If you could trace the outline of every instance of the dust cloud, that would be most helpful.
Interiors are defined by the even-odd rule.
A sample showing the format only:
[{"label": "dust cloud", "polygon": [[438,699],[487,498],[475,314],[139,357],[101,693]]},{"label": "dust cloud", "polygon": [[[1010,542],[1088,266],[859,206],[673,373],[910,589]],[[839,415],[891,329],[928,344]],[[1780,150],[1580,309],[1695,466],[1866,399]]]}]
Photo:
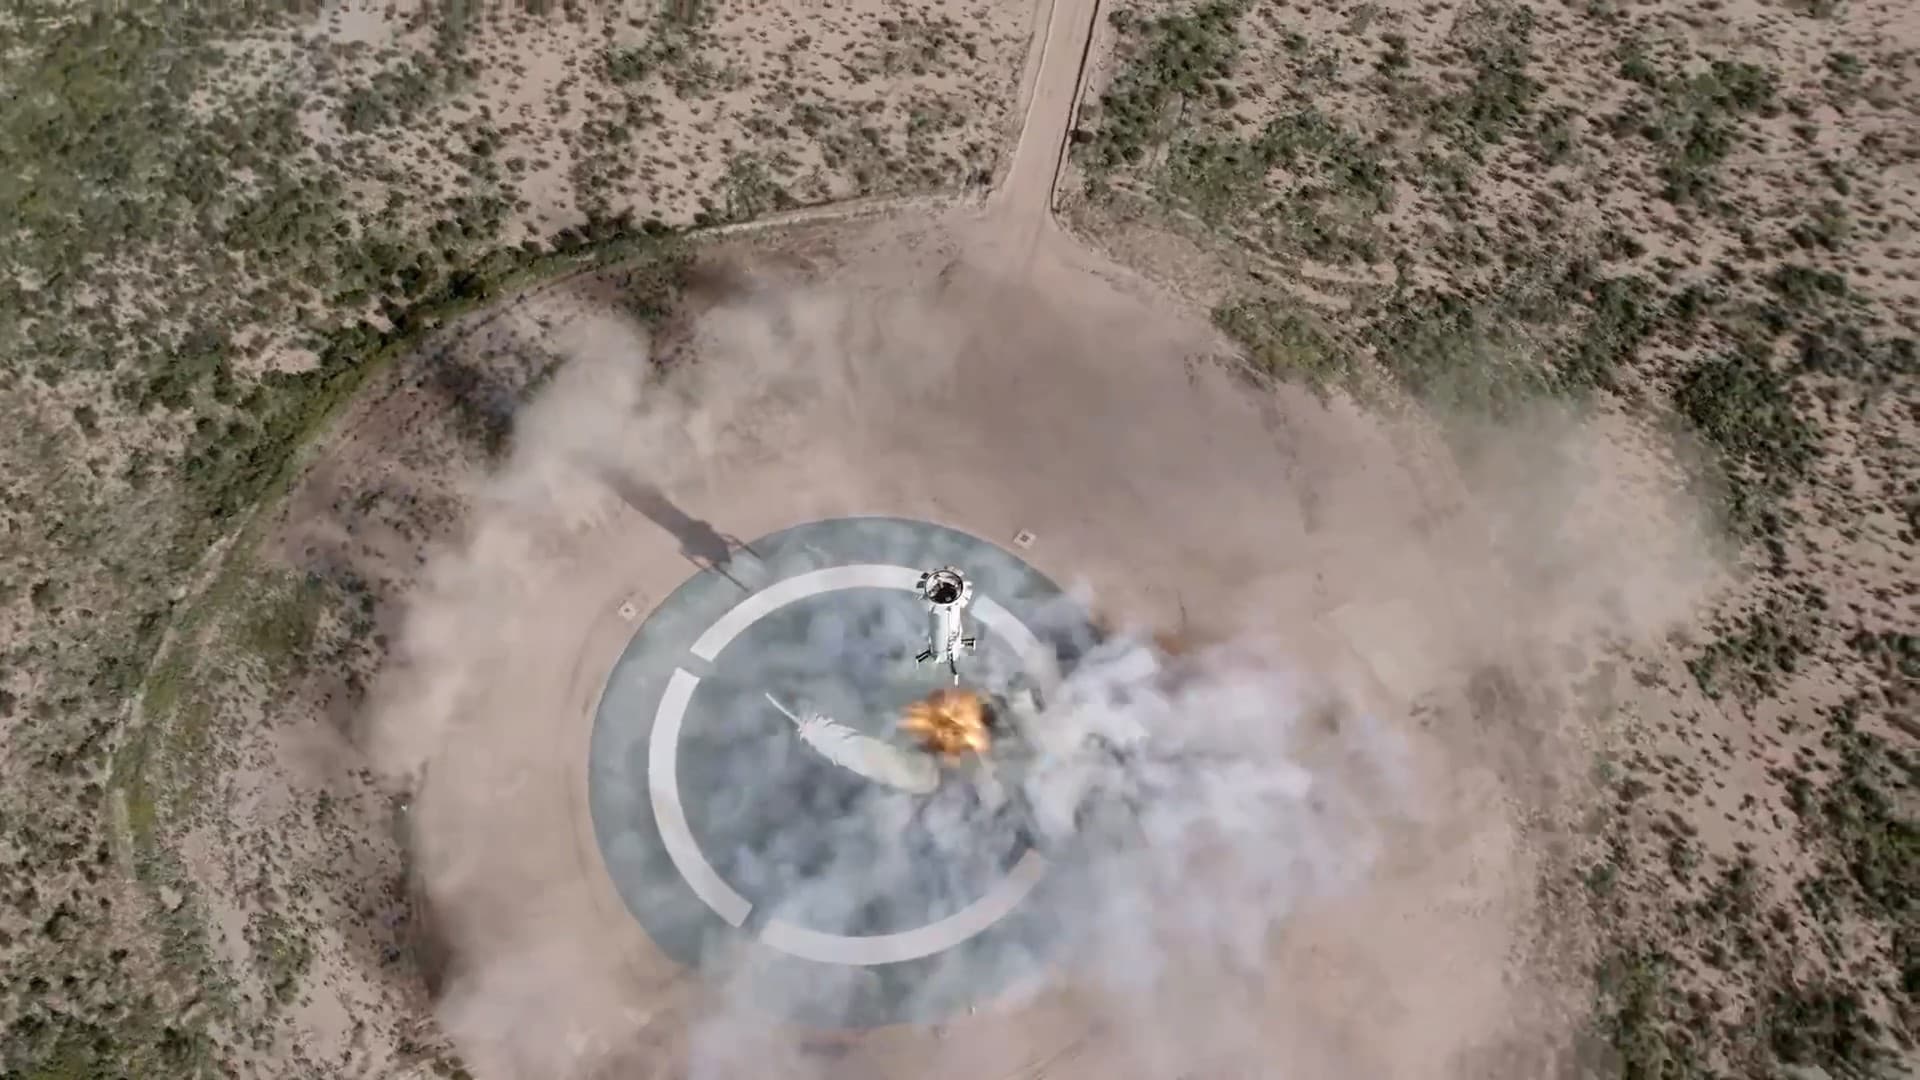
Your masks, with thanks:
[{"label": "dust cloud", "polygon": [[[1495,430],[1244,385],[1217,363],[1207,328],[1065,268],[1042,265],[1017,287],[977,272],[932,242],[844,268],[825,286],[786,275],[735,275],[660,365],[646,336],[612,315],[575,319],[544,344],[570,360],[518,419],[509,460],[473,482],[463,538],[431,559],[369,719],[374,758],[417,792],[413,824],[420,888],[444,962],[434,971],[443,1019],[480,1077],[990,1076],[1531,1077],[1549,1074],[1579,1015],[1578,939],[1538,886],[1575,834],[1599,733],[1573,692],[1592,664],[1684,621],[1717,573],[1672,461],[1654,436],[1613,417],[1545,409]],[[1025,997],[929,1028],[885,1030],[828,1041],[769,1020],[751,966],[696,979],[657,954],[612,895],[583,831],[584,745],[598,682],[634,624],[605,612],[621,596],[657,603],[708,550],[808,519],[861,512],[923,517],[1003,541],[1024,528],[1039,537],[1028,558],[1098,610],[1115,629],[1032,721],[1073,733],[1071,754],[1024,779],[1023,799],[1076,842],[1062,941]]]}]

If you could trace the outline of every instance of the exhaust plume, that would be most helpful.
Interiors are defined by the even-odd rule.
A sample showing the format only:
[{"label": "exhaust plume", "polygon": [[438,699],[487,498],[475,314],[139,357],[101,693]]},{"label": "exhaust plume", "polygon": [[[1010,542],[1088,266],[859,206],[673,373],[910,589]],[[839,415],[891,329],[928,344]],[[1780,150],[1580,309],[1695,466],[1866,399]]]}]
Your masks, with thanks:
[{"label": "exhaust plume", "polygon": [[[702,314],[683,349],[697,361],[656,370],[644,335],[612,316],[576,316],[554,343],[569,361],[520,418],[508,461],[474,483],[466,535],[434,558],[378,697],[369,736],[392,775],[419,786],[414,836],[421,893],[448,954],[440,1012],[480,1077],[1284,1076],[1302,1079],[1540,1076],[1564,1036],[1578,996],[1542,958],[1541,852],[1577,813],[1596,737],[1567,691],[1589,662],[1682,620],[1713,578],[1706,545],[1659,444],[1616,419],[1544,412],[1520,428],[1473,431],[1470,451],[1412,418],[1382,418],[1285,390],[1257,396],[1193,357],[1208,345],[1205,328],[1044,267],[1019,295],[953,267],[932,243],[854,267],[830,290],[759,281]],[[1050,860],[1048,941],[986,973],[958,955],[917,984],[935,1007],[982,979],[999,992],[938,1025],[833,1037],[784,1025],[763,1009],[769,994],[856,995],[862,972],[788,989],[747,955],[696,977],[659,956],[613,894],[581,829],[586,732],[600,681],[634,625],[612,611],[624,602],[642,614],[715,554],[714,535],[754,538],[802,520],[870,512],[919,517],[1000,541],[1026,529],[1039,538],[1024,557],[1121,621],[982,760],[1028,745],[1031,767],[944,781],[898,844],[784,872],[788,906],[844,905],[853,875],[926,865],[914,844],[1028,826]],[[889,788],[819,823],[822,834],[908,806]],[[956,842],[950,876],[914,882],[936,900],[974,878]],[[1510,689],[1496,709],[1474,705],[1489,678]]]}]

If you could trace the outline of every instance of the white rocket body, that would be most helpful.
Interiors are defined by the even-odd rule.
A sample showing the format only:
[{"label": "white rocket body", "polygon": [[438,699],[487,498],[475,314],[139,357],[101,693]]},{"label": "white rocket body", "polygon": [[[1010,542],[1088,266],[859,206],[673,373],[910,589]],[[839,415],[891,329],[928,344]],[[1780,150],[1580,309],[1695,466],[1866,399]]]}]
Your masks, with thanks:
[{"label": "white rocket body", "polygon": [[944,567],[921,575],[918,586],[928,609],[930,622],[927,646],[916,658],[921,663],[931,662],[943,663],[948,667],[955,684],[959,683],[959,662],[963,653],[972,653],[977,640],[967,633],[964,613],[973,598],[973,586],[954,567]]},{"label": "white rocket body", "polygon": [[[767,699],[794,724],[801,740],[828,760],[867,779],[905,793],[923,795],[934,791],[940,784],[939,764],[925,751],[900,746],[865,734],[814,710],[797,714],[768,692]],[[929,615],[928,641],[916,661],[944,663],[958,685],[960,657],[974,650],[977,640],[968,633],[964,612],[973,598],[973,587],[955,567],[944,567],[922,573],[917,585]]]}]

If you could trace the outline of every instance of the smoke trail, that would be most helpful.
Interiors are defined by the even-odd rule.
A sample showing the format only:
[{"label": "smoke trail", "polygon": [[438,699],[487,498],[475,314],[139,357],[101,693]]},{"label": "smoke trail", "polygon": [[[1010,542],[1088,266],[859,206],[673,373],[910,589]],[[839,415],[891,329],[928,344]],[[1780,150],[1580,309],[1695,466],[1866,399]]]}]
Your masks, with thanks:
[{"label": "smoke trail", "polygon": [[[1064,325],[1050,311],[986,306],[957,284],[935,305],[904,284],[755,294],[709,314],[695,332],[700,363],[654,374],[645,341],[612,319],[578,319],[557,344],[575,357],[520,420],[510,461],[476,486],[467,536],[431,561],[375,712],[380,761],[401,776],[433,761],[418,811],[421,877],[454,956],[440,1008],[484,1077],[685,1074],[702,1077],[998,1076],[1051,1059],[1046,1076],[1489,1077],[1466,1054],[1551,1031],[1549,994],[1513,958],[1537,929],[1536,856],[1526,825],[1586,767],[1581,730],[1561,702],[1565,648],[1660,633],[1704,587],[1686,506],[1621,488],[1617,437],[1561,417],[1482,444],[1487,483],[1473,484],[1403,450],[1420,437],[1346,408],[1283,404],[1288,446],[1239,388],[1165,362],[1179,351],[1111,311]],[[1004,966],[1031,969],[1049,989],[962,1039],[874,1032],[827,1061],[794,1053],[797,1035],[770,1022],[764,1003],[801,992],[832,1008],[865,992],[860,971],[801,983],[746,956],[701,978],[643,956],[637,930],[569,841],[582,745],[575,731],[611,658],[605,642],[632,631],[609,611],[624,598],[643,611],[681,581],[714,533],[761,535],[797,521],[882,509],[1003,536],[1030,525],[1044,537],[1037,555],[1102,583],[1101,599],[1166,627],[1177,599],[1213,646],[1169,656],[1142,631],[1076,644],[1079,661],[1024,725],[1034,767],[999,771],[1001,798],[949,783],[919,810],[897,794],[873,792],[817,817],[811,866],[780,858],[740,864],[787,904],[774,915],[844,914],[851,881],[906,881],[933,907],[973,895],[999,846],[1027,828],[1055,861],[1048,899],[1062,933]],[[971,985],[1009,981],[955,956],[917,982],[930,1015]],[[1474,676],[1493,669],[1517,688],[1499,714],[1457,704]],[[818,668],[866,648],[857,634],[821,636],[788,661]],[[960,369],[943,345],[984,324],[993,330]],[[989,650],[975,676],[1003,686],[1013,673]],[[734,813],[749,813],[755,776],[733,776]],[[1066,636],[1079,616],[1065,606],[1035,631]],[[1392,613],[1355,631],[1345,615],[1367,609]],[[1337,635],[1356,640],[1367,664],[1327,645]],[[1630,477],[1658,492],[1657,468]]]},{"label": "smoke trail", "polygon": [[[1263,1024],[1224,1032],[1216,1015],[1198,1029],[1182,1013],[1269,979],[1276,931],[1305,903],[1332,900],[1363,885],[1381,853],[1384,830],[1400,818],[1411,797],[1403,741],[1300,672],[1259,657],[1277,655],[1245,641],[1172,660],[1135,635],[1120,635],[1088,651],[1022,726],[1046,743],[1015,791],[1062,879],[1046,892],[1058,951],[1031,959],[1047,977],[1091,995],[1115,1032],[1109,1048],[1127,1047],[1145,1075],[1174,1075],[1201,1059],[1253,1066],[1270,1050]],[[749,966],[737,971],[717,1013],[704,1017],[694,1035],[695,1076],[707,1080],[753,1075],[762,1051],[754,1035],[768,1022],[758,1003],[785,993],[808,995],[814,1007],[832,1015],[837,987],[809,971],[804,986],[768,987],[768,970]],[[926,874],[927,862],[890,849],[875,867],[871,851],[847,844],[858,855],[776,883],[793,912],[846,910],[876,878],[898,888],[898,874]],[[994,985],[997,961],[954,953],[921,981],[932,1012],[957,988]],[[916,882],[924,892],[955,905],[966,897],[940,895],[972,884],[960,875]],[[978,825],[959,810],[941,828],[953,835],[975,833]],[[938,1055],[917,1065],[932,1076],[945,1065]],[[849,820],[873,809],[849,807]]]}]

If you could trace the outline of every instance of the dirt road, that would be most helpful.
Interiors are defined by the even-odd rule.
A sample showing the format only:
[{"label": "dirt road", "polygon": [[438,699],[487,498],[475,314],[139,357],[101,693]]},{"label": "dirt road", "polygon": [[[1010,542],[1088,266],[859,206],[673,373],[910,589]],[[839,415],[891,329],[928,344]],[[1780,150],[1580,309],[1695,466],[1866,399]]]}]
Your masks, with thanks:
[{"label": "dirt road", "polygon": [[784,212],[704,231],[704,235],[723,237],[753,235],[806,225],[886,216],[947,214],[984,225],[975,232],[991,237],[1013,263],[1025,263],[1040,244],[1049,240],[1072,242],[1053,217],[1056,191],[1065,165],[1089,60],[1094,26],[1103,8],[1100,0],[1036,0],[1028,56],[1020,84],[1021,125],[1009,163],[982,206],[965,195],[932,195],[863,199]]},{"label": "dirt road", "polygon": [[[1545,593],[1509,596],[1502,561],[1426,433],[1296,391],[1255,397],[1215,365],[1184,363],[1217,345],[1205,316],[1131,286],[1065,234],[1051,214],[1098,0],[1051,0],[1038,7],[1021,134],[1004,181],[982,206],[894,218],[796,244],[796,273],[770,271],[735,237],[748,280],[700,318],[688,348],[701,360],[656,383],[643,334],[607,312],[558,307],[522,328],[491,326],[491,343],[566,356],[555,383],[517,419],[512,460],[472,488],[461,540],[428,560],[372,715],[376,754],[391,771],[426,774],[414,813],[423,894],[448,967],[440,975],[442,1017],[481,1077],[1116,1077],[1287,1071],[1296,1078],[1502,1076],[1482,1057],[1545,1024],[1549,996],[1514,981],[1503,962],[1535,929],[1532,861],[1512,816],[1524,780],[1483,763],[1503,732],[1403,725],[1391,797],[1419,805],[1418,814],[1337,835],[1307,820],[1277,823],[1272,846],[1290,870],[1357,875],[1335,903],[1311,895],[1232,910],[1263,927],[1288,913],[1286,927],[1169,956],[1146,988],[1091,975],[1004,998],[944,1027],[898,1027],[841,1035],[788,1028],[664,956],[629,914],[603,868],[587,809],[586,768],[594,707],[611,664],[641,618],[692,572],[675,538],[608,490],[608,470],[644,479],[688,518],[747,539],[808,519],[878,512],[940,522],[1004,543],[1023,530],[1038,538],[1023,556],[1057,580],[1088,585],[1106,609],[1214,639],[1257,635],[1268,655],[1292,656],[1304,685],[1368,722],[1347,729],[1325,776],[1385,759],[1372,720],[1397,717],[1404,694],[1527,652],[1531,634],[1597,613],[1600,588],[1624,576],[1604,551],[1566,551],[1512,530],[1502,540],[1567,564]],[[1558,748],[1536,733],[1526,745],[1528,776],[1551,771]],[[1516,475],[1502,487],[1516,503],[1534,499],[1536,486]],[[1218,909],[1193,908],[1193,927],[1222,921]],[[362,464],[370,471],[400,451],[384,444]],[[1608,534],[1615,552],[1657,547]]]},{"label": "dirt road", "polygon": [[1101,8],[1100,0],[1042,0],[1036,11],[1045,13],[1033,51],[1036,56],[1023,92],[1024,109],[1021,133],[1005,178],[989,199],[989,212],[1020,250],[1029,250],[1045,236],[1062,235],[1052,216],[1055,194],[1070,140],[1088,60],[1093,28]]}]

